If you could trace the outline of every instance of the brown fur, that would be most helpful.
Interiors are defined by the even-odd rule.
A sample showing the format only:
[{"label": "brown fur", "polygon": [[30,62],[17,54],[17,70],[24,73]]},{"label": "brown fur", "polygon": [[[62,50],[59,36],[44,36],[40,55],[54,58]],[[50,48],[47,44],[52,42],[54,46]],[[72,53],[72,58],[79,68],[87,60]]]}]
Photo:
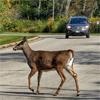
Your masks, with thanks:
[{"label": "brown fur", "polygon": [[56,95],[58,94],[60,90],[66,79],[66,78],[63,72],[63,69],[66,69],[74,78],[76,82],[77,94],[78,96],[80,92],[78,82],[77,75],[74,71],[73,68],[73,64],[70,68],[70,69],[65,68],[65,67],[67,63],[69,58],[70,58],[70,54],[69,52],[73,53],[72,54],[73,59],[74,57],[74,51],[72,50],[55,51],[35,51],[31,50],[31,49],[28,45],[26,38],[24,36],[23,41],[21,41],[18,45],[13,48],[13,50],[22,50],[25,55],[27,59],[28,64],[31,69],[31,71],[28,78],[29,82],[29,89],[33,91],[35,90],[33,88],[32,90],[31,83],[31,78],[38,70],[38,85],[36,94],[38,94],[40,90],[40,79],[43,71],[48,71],[52,69],[55,69],[58,73],[60,76],[62,80],[60,86],[58,88],[56,93],[54,94]]}]

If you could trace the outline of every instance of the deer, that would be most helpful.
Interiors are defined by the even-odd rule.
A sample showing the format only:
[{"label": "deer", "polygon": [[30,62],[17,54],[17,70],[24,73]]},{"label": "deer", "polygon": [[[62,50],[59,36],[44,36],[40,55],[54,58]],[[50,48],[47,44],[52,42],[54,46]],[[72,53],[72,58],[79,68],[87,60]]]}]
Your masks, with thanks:
[{"label": "deer", "polygon": [[13,48],[14,51],[18,50],[22,50],[27,60],[27,62],[31,70],[30,74],[28,76],[29,89],[34,92],[34,90],[31,85],[31,78],[37,71],[38,73],[38,82],[36,94],[39,94],[40,90],[40,81],[42,73],[43,72],[52,70],[56,70],[59,75],[61,78],[61,82],[57,90],[54,95],[55,96],[57,96],[59,93],[66,79],[66,75],[65,77],[63,70],[64,69],[75,79],[77,94],[78,97],[80,93],[80,91],[78,81],[78,76],[73,69],[74,52],[74,51],[70,49],[69,50],[53,51],[36,51],[32,50],[28,44],[26,37],[24,37],[22,41]]}]

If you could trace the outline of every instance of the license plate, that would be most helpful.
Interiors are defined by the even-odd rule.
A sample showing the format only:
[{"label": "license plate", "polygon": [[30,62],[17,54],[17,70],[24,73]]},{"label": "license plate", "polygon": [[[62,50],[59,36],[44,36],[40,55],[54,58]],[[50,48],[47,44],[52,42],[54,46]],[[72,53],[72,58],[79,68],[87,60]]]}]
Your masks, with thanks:
[{"label": "license plate", "polygon": [[81,31],[76,31],[76,33],[79,33]]}]

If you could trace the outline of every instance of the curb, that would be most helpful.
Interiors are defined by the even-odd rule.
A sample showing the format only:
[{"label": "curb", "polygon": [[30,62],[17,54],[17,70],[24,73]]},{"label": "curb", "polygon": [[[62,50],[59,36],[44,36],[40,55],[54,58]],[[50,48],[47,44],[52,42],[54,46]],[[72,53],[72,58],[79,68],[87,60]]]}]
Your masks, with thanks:
[{"label": "curb", "polygon": [[[1,45],[0,46],[0,50],[3,49],[17,45],[20,41],[17,41],[12,43]],[[36,37],[28,39],[26,40],[29,42],[31,42],[36,40],[40,38],[41,37],[36,36]]]}]

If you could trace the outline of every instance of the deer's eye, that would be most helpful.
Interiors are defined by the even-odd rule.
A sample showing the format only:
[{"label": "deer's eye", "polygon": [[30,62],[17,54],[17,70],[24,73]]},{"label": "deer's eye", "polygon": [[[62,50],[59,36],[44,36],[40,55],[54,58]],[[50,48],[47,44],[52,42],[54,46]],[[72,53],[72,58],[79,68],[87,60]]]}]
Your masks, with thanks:
[{"label": "deer's eye", "polygon": [[19,43],[17,46],[19,46],[21,44]]}]

